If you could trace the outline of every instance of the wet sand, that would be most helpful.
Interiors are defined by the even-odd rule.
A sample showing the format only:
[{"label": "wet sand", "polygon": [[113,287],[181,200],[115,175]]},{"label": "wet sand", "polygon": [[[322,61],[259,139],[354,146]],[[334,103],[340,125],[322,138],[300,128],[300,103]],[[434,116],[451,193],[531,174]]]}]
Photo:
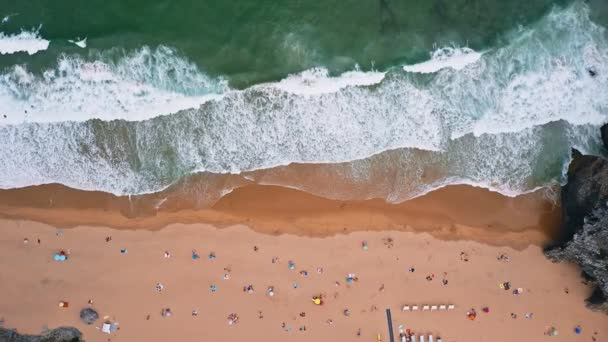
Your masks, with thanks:
[{"label": "wet sand", "polygon": [[[484,189],[463,185],[445,187],[409,201],[397,204],[392,204],[380,199],[360,200],[332,200],[285,187],[253,184],[237,188],[213,203],[205,205],[196,205],[197,196],[183,191],[148,195],[135,198],[119,197],[104,193],[75,190],[59,185],[49,185],[9,190],[0,190],[0,217],[12,219],[27,219],[50,224],[59,227],[72,227],[80,225],[99,225],[122,229],[159,229],[173,223],[206,223],[221,227],[243,223],[257,231],[274,235],[286,233],[297,235],[321,237],[356,231],[381,231],[386,230],[428,232],[441,239],[470,239],[490,244],[507,245],[522,249],[530,244],[541,245],[556,235],[559,224],[559,208],[547,198],[544,190],[511,198]],[[163,199],[162,206],[157,204]]]},{"label": "wet sand", "polygon": [[[285,234],[277,236],[255,232],[242,225],[219,229],[203,224],[174,224],[157,231],[116,229],[84,226],[61,230],[44,224],[18,220],[0,220],[0,314],[5,326],[36,334],[45,326],[74,325],[83,331],[87,341],[195,341],[199,340],[232,341],[375,341],[378,333],[388,342],[385,309],[391,308],[395,330],[400,324],[416,332],[442,337],[444,341],[591,341],[593,335],[599,341],[605,341],[608,334],[608,316],[586,310],[583,301],[591,289],[582,283],[577,268],[566,264],[554,264],[545,259],[539,247],[530,246],[522,250],[491,246],[469,241],[442,241],[423,233],[387,231],[358,232],[318,238]],[[108,336],[99,330],[102,319],[90,327],[79,321],[78,314],[90,299],[101,316],[119,324],[120,329]],[[400,310],[402,304],[455,304],[455,310],[404,312]],[[524,292],[518,296],[499,288],[499,284],[507,281]],[[71,252],[66,262],[52,261],[52,255],[62,249]],[[322,293],[326,298],[323,306],[314,306],[310,297]],[[558,329],[560,335],[550,337],[542,334],[550,325]],[[240,318],[236,325],[228,326],[227,315],[237,313]],[[160,317],[161,308],[171,308],[172,317]],[[478,317],[472,322],[465,315],[473,307]],[[346,284],[347,273],[355,273],[359,280]],[[267,286],[275,286],[275,297],[265,294]],[[193,261],[190,253],[195,248],[202,258]],[[499,254],[509,255],[510,262],[496,260]],[[165,286],[161,294],[154,289],[157,281]],[[241,288],[253,284],[254,293],[248,294]],[[580,324],[583,333],[577,336],[572,329]],[[231,270],[229,280],[222,279],[226,268]],[[69,302],[69,308],[58,307],[60,300]],[[295,262],[295,271],[288,268],[288,260]],[[489,306],[490,313],[482,313],[482,306]],[[362,249],[361,241],[367,241],[369,249]],[[217,256],[213,261],[207,257],[212,251]],[[210,285],[217,285],[217,292],[210,292]],[[166,250],[172,254],[172,258],[163,258]],[[527,312],[533,313],[532,319],[524,318]],[[316,273],[318,266],[323,268],[323,274]],[[345,309],[350,309],[350,317],[343,314]],[[191,316],[194,309],[198,310],[198,317]],[[307,270],[308,276],[299,275],[302,270]],[[425,278],[435,274],[431,282]]]}]

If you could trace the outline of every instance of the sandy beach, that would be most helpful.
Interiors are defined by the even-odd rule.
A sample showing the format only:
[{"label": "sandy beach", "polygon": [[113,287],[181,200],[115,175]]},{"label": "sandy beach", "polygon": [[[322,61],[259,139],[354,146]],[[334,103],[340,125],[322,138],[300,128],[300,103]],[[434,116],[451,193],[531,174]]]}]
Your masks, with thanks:
[{"label": "sandy beach", "polygon": [[[0,250],[1,293],[0,314],[5,326],[27,333],[39,333],[45,327],[74,326],[82,330],[87,341],[152,341],[213,339],[223,341],[253,340],[276,341],[287,339],[304,340],[376,341],[379,333],[384,341],[389,341],[385,309],[391,309],[396,335],[400,326],[420,334],[432,334],[446,341],[534,341],[546,338],[557,341],[605,339],[608,316],[590,311],[583,304],[592,289],[581,282],[580,271],[573,265],[551,263],[542,255],[542,246],[552,239],[559,211],[542,192],[510,198],[486,190],[465,186],[447,187],[405,203],[391,204],[379,200],[353,201],[330,200],[292,189],[257,185],[238,188],[214,204],[203,209],[163,210],[128,218],[116,203],[122,200],[99,201],[98,194],[66,189],[54,192],[31,189],[3,191]],[[91,306],[102,316],[93,326],[87,326],[78,319],[80,309]],[[108,335],[100,332],[104,319],[120,328]],[[54,253],[69,252],[68,261],[53,261]],[[313,305],[312,296],[324,295],[323,306]],[[238,313],[238,324],[228,325],[227,316]],[[403,305],[419,305],[419,311],[402,311]],[[51,193],[55,202],[45,207],[43,199]],[[550,337],[543,334],[552,326],[560,333]],[[466,316],[473,308],[478,316],[472,321]],[[439,305],[455,305],[453,310],[439,310]],[[169,308],[172,317],[162,317],[161,310]],[[573,329],[580,325],[584,332],[577,337]],[[70,303],[66,309],[59,306],[61,300]],[[272,297],[267,294],[269,286],[275,289]],[[508,281],[509,291],[499,287]],[[252,284],[253,294],[243,290]],[[349,274],[359,281],[347,282]]]},{"label": "sandy beach", "polygon": [[[287,235],[275,236],[255,232],[241,225],[219,229],[203,224],[174,224],[157,231],[125,230],[84,226],[63,230],[43,224],[26,221],[2,220],[0,224],[0,294],[0,313],[5,325],[29,333],[39,333],[42,328],[72,325],[84,332],[87,341],[166,341],[170,340],[267,341],[297,340],[302,341],[376,341],[378,334],[388,342],[385,309],[391,309],[396,334],[400,325],[419,334],[431,334],[445,341],[592,341],[604,341],[608,333],[608,316],[585,309],[583,301],[591,289],[582,283],[575,266],[548,262],[537,245],[518,250],[507,247],[495,247],[468,241],[440,241],[425,233],[395,232],[358,232],[322,238]],[[90,306],[98,310],[102,319],[89,327],[78,319],[79,310]],[[108,335],[99,331],[104,317],[120,328]],[[423,305],[455,304],[454,310],[422,310]],[[61,250],[70,252],[66,262],[53,261],[53,255]],[[324,295],[324,304],[316,307],[310,299],[319,294]],[[402,305],[420,305],[420,311],[402,312]],[[238,323],[229,326],[227,318],[232,312],[239,315]],[[547,327],[556,327],[558,336],[544,336]],[[161,317],[162,308],[171,309],[172,317]],[[466,315],[474,308],[478,316],[472,322]],[[243,286],[253,285],[253,293],[244,292]],[[499,284],[509,282],[512,289],[501,289]],[[574,328],[580,324],[582,335],[575,335]],[[61,300],[70,303],[67,308],[58,307]],[[267,294],[268,286],[274,287],[274,297]],[[359,280],[347,284],[349,274]],[[516,288],[524,289],[520,295],[511,293]],[[155,287],[159,282],[164,287],[160,293]],[[193,249],[201,257],[193,260]],[[497,260],[500,255],[508,256],[508,260]],[[288,267],[290,260],[294,265],[293,271]]]}]

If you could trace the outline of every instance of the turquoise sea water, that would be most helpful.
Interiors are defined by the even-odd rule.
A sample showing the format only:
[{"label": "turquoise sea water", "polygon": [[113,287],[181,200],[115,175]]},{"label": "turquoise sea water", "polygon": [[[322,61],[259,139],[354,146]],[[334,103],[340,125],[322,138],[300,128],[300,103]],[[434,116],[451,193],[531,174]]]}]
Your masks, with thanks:
[{"label": "turquoise sea water", "polygon": [[[561,180],[572,145],[586,152],[599,152],[598,126],[608,119],[608,8],[603,1],[495,0],[409,1],[386,0],[262,1],[0,1],[0,147],[0,188],[10,188],[57,182],[76,188],[124,194],[155,192],[194,172],[234,173],[296,163],[334,163],[339,176],[354,183],[381,183],[382,189],[371,189],[368,196],[401,201],[447,184],[468,183],[515,195]],[[389,182],[378,182],[379,170],[392,170]],[[349,195],[327,188],[322,195],[341,198]],[[295,181],[286,185],[307,189],[306,182]]]},{"label": "turquoise sea water", "polygon": [[211,76],[227,76],[234,86],[241,87],[261,82],[279,79],[288,74],[321,65],[335,72],[350,70],[357,64],[364,69],[376,68],[381,69],[402,63],[423,60],[433,48],[455,44],[461,46],[467,45],[476,50],[492,46],[507,30],[536,21],[555,4],[567,2],[551,0],[449,0],[420,1],[410,0],[289,0],[285,1],[265,0],[210,1],[176,0],[118,0],[12,1],[4,0],[0,15],[16,14],[3,26],[3,32],[18,32],[24,28],[40,28],[41,36],[53,42],[47,51],[34,57],[16,55],[2,58],[1,67],[24,61],[41,68],[52,66],[59,54],[67,52],[86,56],[89,51],[81,51],[67,43],[68,38],[87,37],[90,49],[103,51],[115,48],[133,51],[144,45],[152,47],[166,45],[175,48]]}]

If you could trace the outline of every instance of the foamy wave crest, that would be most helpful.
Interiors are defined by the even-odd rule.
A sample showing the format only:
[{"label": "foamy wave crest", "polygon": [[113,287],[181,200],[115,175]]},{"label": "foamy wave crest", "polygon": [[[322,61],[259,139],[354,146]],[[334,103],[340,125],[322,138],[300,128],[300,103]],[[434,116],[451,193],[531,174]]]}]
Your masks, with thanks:
[{"label": "foamy wave crest", "polygon": [[19,14],[15,13],[11,13],[13,14],[9,14],[3,17],[1,21],[0,19],[0,24],[4,24],[9,22],[11,19],[13,17]]},{"label": "foamy wave crest", "polygon": [[[392,203],[398,203],[452,184],[465,184],[484,188],[511,196],[533,191],[562,180],[560,176],[563,166],[568,165],[570,148],[574,146],[585,153],[597,153],[601,143],[597,128],[589,125],[576,126],[560,121],[514,133],[505,133],[475,137],[472,133],[450,141],[444,151],[435,152],[408,148],[387,151],[368,158],[342,163],[307,165],[301,165],[297,168],[283,167],[255,172],[248,176],[248,180],[259,184],[288,186],[328,198],[339,199],[361,199],[382,198]],[[320,182],[318,177],[301,177],[305,174],[320,175],[325,182]]]},{"label": "foamy wave crest", "polygon": [[[590,21],[588,8],[580,1],[565,9],[554,10],[533,26],[513,32],[504,45],[485,51],[477,61],[460,69],[444,68],[430,74],[414,73],[395,68],[385,73],[356,73],[330,77],[321,68],[292,76],[280,82],[224,92],[221,99],[205,102],[199,107],[143,121],[34,123],[0,126],[0,186],[5,188],[52,182],[58,182],[77,188],[124,194],[158,191],[191,172],[232,173],[270,168],[291,163],[345,163],[341,175],[355,182],[368,180],[368,174],[382,169],[357,160],[371,160],[370,156],[393,156],[381,161],[405,172],[383,174],[387,188],[366,188],[370,196],[398,200],[421,194],[431,186],[442,186],[449,182],[479,184],[509,194],[525,192],[559,178],[571,145],[592,151],[600,140],[595,126],[608,118],[608,40],[604,29]],[[150,62],[127,63],[122,69],[111,63],[109,68],[76,79],[102,88],[125,79],[141,81],[140,87],[153,87],[154,91],[197,95],[200,73],[190,74],[191,80],[161,76],[139,66]],[[28,81],[32,74],[24,73],[16,82],[11,78],[3,84],[12,84],[11,94],[29,93],[30,88],[50,103],[61,103],[53,95],[71,93],[70,87],[53,87],[58,81]],[[125,117],[122,111],[108,114],[102,105],[89,112],[83,99],[81,103],[88,117]],[[406,151],[401,155],[381,153],[389,150]],[[316,192],[335,190],[334,184]],[[111,109],[120,108],[110,97]],[[121,99],[123,88],[113,91]],[[29,84],[49,84],[44,89]],[[147,104],[133,100],[139,107]],[[296,178],[291,185],[300,187]]]},{"label": "foamy wave crest", "polygon": [[94,118],[109,120],[115,119],[142,120],[160,115],[173,113],[186,108],[195,108],[210,99],[216,98],[227,89],[226,81],[209,78],[194,65],[169,48],[161,47],[156,49],[144,48],[136,52],[122,55],[117,62],[113,62],[116,53],[107,53],[103,55],[95,55],[93,62],[74,56],[61,56],[55,69],[46,70],[40,77],[31,72],[24,66],[18,65],[0,75],[0,113],[7,116],[0,124],[14,124],[26,122],[82,121]]},{"label": "foamy wave crest", "polygon": [[73,40],[71,39],[67,41],[81,48],[86,48],[87,46],[87,37],[83,38],[85,39],[76,38],[78,39]]},{"label": "foamy wave crest", "polygon": [[[28,31],[22,30],[20,33],[11,35],[0,32],[0,55],[9,54],[13,54],[19,52],[25,52],[32,55],[40,51],[46,50],[51,42],[40,37],[38,30]],[[9,20],[10,16],[3,18],[3,23]]]},{"label": "foamy wave crest", "polygon": [[469,48],[444,47],[436,50],[431,55],[431,59],[427,61],[412,65],[407,65],[402,68],[407,72],[420,73],[433,73],[446,68],[450,68],[456,70],[462,70],[464,67],[477,61],[481,58],[482,54]]},{"label": "foamy wave crest", "polygon": [[295,75],[291,75],[284,79],[276,83],[264,85],[260,87],[273,87],[293,94],[310,95],[316,95],[326,93],[336,92],[344,88],[354,86],[367,86],[377,84],[383,80],[385,76],[385,72],[364,72],[357,70],[344,73],[337,77],[329,77],[329,71],[325,68],[314,68]]}]

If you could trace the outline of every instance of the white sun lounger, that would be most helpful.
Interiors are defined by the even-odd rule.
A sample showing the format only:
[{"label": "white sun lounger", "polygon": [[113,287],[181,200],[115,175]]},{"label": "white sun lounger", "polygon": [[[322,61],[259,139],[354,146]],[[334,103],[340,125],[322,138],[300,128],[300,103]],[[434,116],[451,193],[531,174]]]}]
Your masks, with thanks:
[{"label": "white sun lounger", "polygon": [[434,341],[433,336],[431,333],[429,336],[428,334],[428,342],[433,342]]},{"label": "white sun lounger", "polygon": [[428,305],[424,305],[422,309],[422,310],[426,310],[425,311],[430,309],[430,306]]},{"label": "white sun lounger", "polygon": [[436,305],[432,305],[431,307],[431,311],[434,311],[438,309],[438,306]]},{"label": "white sun lounger", "polygon": [[448,306],[449,311],[450,310],[455,309],[455,305],[451,304],[449,305]]},{"label": "white sun lounger", "polygon": [[416,311],[420,308],[416,305],[412,306],[412,311]]},{"label": "white sun lounger", "polygon": [[422,335],[419,337],[419,341],[421,342],[425,342],[424,339],[424,335]]},{"label": "white sun lounger", "polygon": [[439,305],[439,310],[446,310],[447,308],[447,306],[445,305]]},{"label": "white sun lounger", "polygon": [[402,311],[410,311],[410,306],[408,305],[403,305],[402,307]]},{"label": "white sun lounger", "polygon": [[102,331],[103,333],[110,334],[111,332],[111,324],[107,323],[104,323],[102,326],[101,332]]}]

